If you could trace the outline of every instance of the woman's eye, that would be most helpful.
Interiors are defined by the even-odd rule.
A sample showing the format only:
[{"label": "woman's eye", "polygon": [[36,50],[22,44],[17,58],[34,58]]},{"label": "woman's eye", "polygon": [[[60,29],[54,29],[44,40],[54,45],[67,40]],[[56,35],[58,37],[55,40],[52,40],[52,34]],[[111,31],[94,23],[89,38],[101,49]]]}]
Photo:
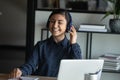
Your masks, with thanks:
[{"label": "woman's eye", "polygon": [[50,23],[55,23],[55,20],[50,20]]},{"label": "woman's eye", "polygon": [[58,24],[64,24],[64,22],[63,21],[59,21]]},{"label": "woman's eye", "polygon": [[57,22],[59,24],[64,24],[64,21],[61,21],[57,20],[59,21],[55,20],[49,20],[51,24],[52,23],[56,23]]}]

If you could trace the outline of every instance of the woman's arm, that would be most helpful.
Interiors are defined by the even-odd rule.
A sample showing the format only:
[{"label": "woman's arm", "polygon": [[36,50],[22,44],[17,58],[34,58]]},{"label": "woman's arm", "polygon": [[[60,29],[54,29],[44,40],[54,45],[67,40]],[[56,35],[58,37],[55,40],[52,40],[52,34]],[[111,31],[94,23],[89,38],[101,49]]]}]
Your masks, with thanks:
[{"label": "woman's arm", "polygon": [[81,50],[79,44],[78,46],[76,39],[77,41],[77,33],[75,28],[74,27],[74,26],[71,27],[70,38],[71,49],[71,53],[73,57],[73,58],[77,59],[81,59],[82,58],[81,54]]}]

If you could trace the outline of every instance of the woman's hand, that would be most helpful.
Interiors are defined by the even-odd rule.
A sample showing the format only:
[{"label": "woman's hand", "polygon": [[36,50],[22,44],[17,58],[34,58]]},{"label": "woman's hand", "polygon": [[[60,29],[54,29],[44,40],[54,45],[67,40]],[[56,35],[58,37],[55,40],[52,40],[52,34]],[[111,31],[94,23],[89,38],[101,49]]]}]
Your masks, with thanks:
[{"label": "woman's hand", "polygon": [[75,44],[77,39],[77,35],[76,30],[74,27],[74,26],[71,27],[70,36],[70,42],[71,44]]},{"label": "woman's hand", "polygon": [[18,68],[17,68],[13,69],[13,71],[9,74],[9,78],[17,78],[21,77],[22,73],[22,71]]}]

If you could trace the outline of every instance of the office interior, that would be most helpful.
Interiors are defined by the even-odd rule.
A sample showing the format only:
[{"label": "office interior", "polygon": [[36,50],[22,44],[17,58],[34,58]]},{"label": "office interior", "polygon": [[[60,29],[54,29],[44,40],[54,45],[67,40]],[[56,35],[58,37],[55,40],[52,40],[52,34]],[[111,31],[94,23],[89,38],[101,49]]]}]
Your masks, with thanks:
[{"label": "office interior", "polygon": [[[27,44],[30,46],[36,45],[37,41],[41,40],[41,29],[45,27],[47,20],[48,17],[51,12],[50,10],[34,10],[36,11],[32,13],[34,14],[33,16],[27,15],[27,5],[29,0],[0,0],[0,73],[9,73],[12,69],[21,65],[25,62],[26,58],[26,44]],[[98,58],[101,54],[110,53],[120,53],[120,42],[119,44],[120,39],[119,34],[113,34],[107,33],[109,34],[101,33],[93,33],[92,43],[92,47],[91,51],[92,55],[92,58]],[[105,19],[101,21],[101,19],[104,15],[106,13],[93,13],[75,12],[71,12],[71,14],[73,18],[73,23],[77,28],[82,23],[101,24],[105,24],[109,30],[109,19],[113,18],[112,17],[112,14],[108,17]],[[87,33],[85,32],[77,32],[78,36],[77,41],[80,45],[82,52],[83,58],[86,58],[86,37]],[[110,72],[103,72],[102,75],[101,80],[119,80],[120,78],[120,73]],[[33,20],[34,25],[34,29],[31,31],[31,28],[30,30],[28,28],[27,22],[28,24],[29,22],[27,21],[29,16],[29,18],[33,17],[32,18],[34,17],[34,22]],[[29,38],[31,39],[32,37],[32,42],[34,42],[30,44],[30,42],[28,43],[27,42]],[[45,30],[44,33],[43,38],[46,39],[46,36],[47,34]],[[29,33],[33,33],[30,37],[30,34]],[[29,30],[32,32],[26,32]],[[67,32],[67,36],[69,37],[68,34]],[[50,37],[50,34],[49,35]]]}]

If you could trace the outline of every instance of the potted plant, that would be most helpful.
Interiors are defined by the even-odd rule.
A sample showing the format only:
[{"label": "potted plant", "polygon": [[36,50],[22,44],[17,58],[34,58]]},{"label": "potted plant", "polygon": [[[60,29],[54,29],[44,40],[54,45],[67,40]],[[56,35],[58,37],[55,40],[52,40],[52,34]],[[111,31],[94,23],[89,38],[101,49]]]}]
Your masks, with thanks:
[{"label": "potted plant", "polygon": [[111,2],[113,5],[113,9],[110,11],[107,11],[106,15],[101,19],[107,18],[106,17],[111,14],[111,12],[113,13],[113,17],[114,18],[110,19],[109,24],[109,26],[111,30],[111,32],[119,32],[120,34],[120,0],[105,0]]}]

